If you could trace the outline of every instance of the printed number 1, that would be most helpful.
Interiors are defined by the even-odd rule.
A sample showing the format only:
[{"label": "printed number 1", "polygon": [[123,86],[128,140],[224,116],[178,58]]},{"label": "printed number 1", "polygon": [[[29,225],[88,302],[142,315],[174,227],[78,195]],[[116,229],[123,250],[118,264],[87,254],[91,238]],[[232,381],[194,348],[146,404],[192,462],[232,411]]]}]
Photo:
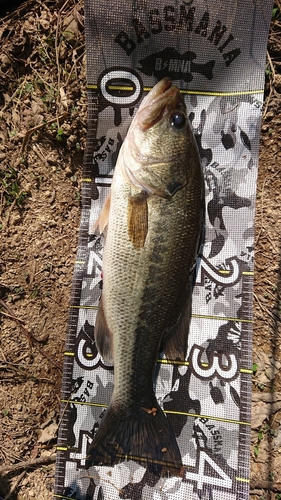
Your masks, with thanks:
[{"label": "printed number 1", "polygon": [[[198,473],[186,472],[186,479],[194,481],[197,483],[197,489],[202,490],[204,484],[208,484],[214,486],[219,486],[228,489],[232,489],[232,479],[225,473],[223,469],[217,465],[217,463],[213,461],[207,453],[201,450],[200,449]],[[214,470],[219,477],[210,476],[205,474],[205,464],[207,463]]]}]

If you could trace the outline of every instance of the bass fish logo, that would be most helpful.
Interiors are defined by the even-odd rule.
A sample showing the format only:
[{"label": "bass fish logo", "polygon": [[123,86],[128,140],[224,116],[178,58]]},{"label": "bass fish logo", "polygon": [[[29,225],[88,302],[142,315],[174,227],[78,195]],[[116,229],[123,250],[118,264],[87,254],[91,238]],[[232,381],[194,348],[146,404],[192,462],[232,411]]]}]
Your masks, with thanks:
[{"label": "bass fish logo", "polygon": [[193,51],[187,51],[181,55],[175,48],[165,48],[163,51],[155,53],[139,61],[142,67],[136,68],[147,76],[154,76],[159,80],[167,76],[174,80],[181,79],[188,83],[193,80],[193,73],[199,73],[209,80],[213,79],[213,69],[215,65],[215,61],[211,60],[202,65],[194,62],[197,56]]}]

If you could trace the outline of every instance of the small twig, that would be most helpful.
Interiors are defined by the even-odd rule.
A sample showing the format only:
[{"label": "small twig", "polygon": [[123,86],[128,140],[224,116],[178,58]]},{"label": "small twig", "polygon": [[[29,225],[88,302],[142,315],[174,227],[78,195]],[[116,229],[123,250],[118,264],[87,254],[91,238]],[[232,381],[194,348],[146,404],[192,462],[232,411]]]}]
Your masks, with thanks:
[{"label": "small twig", "polygon": [[272,73],[272,84],[274,85],[276,74],[275,75],[275,70],[273,65],[272,60],[268,51],[267,52],[267,56],[269,63]]},{"label": "small twig", "polygon": [[265,311],[265,309],[261,303],[258,297],[254,292],[253,295],[260,308],[264,313]]},{"label": "small twig", "polygon": [[2,189],[1,188],[0,199],[0,215],[1,217],[4,209],[4,193]]},{"label": "small twig", "polygon": [[256,247],[259,240],[261,233],[263,229],[263,225],[264,207],[264,192],[265,184],[267,180],[267,178],[265,178],[263,183],[261,197],[261,218],[260,229],[257,237],[255,243]]},{"label": "small twig", "polygon": [[[66,81],[65,86],[67,89],[74,67],[77,71],[77,64],[81,58],[82,59],[84,57],[85,51],[83,51],[78,58],[74,61],[70,71],[68,77]],[[78,51],[80,47],[79,46],[76,50],[76,52]]]},{"label": "small twig", "polygon": [[268,98],[267,96],[266,105],[263,114],[263,119],[265,119],[267,114],[268,107],[271,99],[272,94],[274,90],[274,86],[276,77],[275,69],[271,58],[269,53],[267,50],[267,57],[270,67],[272,73],[272,77],[270,77],[270,90]]},{"label": "small twig", "polygon": [[254,292],[253,295],[261,310],[269,317],[275,321],[277,317],[277,319],[279,319],[276,314],[270,312],[269,309],[262,305],[262,304],[258,297]]},{"label": "small twig", "polygon": [[2,355],[4,362],[7,362],[7,360],[3,350],[1,346],[0,348],[0,351]]},{"label": "small twig", "polygon": [[62,14],[63,13],[65,8],[69,2],[71,0],[65,0],[65,1],[61,8],[60,9],[60,13]]},{"label": "small twig", "polygon": [[40,160],[44,163],[46,163],[46,159],[41,152],[38,146],[39,145],[34,144],[32,147],[34,151]]},{"label": "small twig", "polygon": [[42,457],[25,461],[22,461],[12,465],[8,466],[4,466],[0,468],[0,474],[6,474],[12,472],[18,471],[18,470],[22,469],[26,470],[31,468],[49,464],[53,463],[57,460],[55,455],[50,455],[52,456]]},{"label": "small twig", "polygon": [[49,8],[45,3],[40,1],[41,0],[36,0],[36,4],[37,3],[43,7],[43,8],[47,10],[49,15],[50,15],[51,18],[52,14],[52,13]]},{"label": "small twig", "polygon": [[265,278],[261,281],[264,282],[264,281],[267,282],[274,290],[275,288],[275,293],[274,297],[276,298],[276,296],[279,297],[280,295],[280,293],[278,289],[278,286],[273,284],[271,281],[266,278]]},{"label": "small twig", "polygon": [[270,181],[272,181],[272,179],[275,179],[273,178],[280,174],[280,169],[279,169],[271,176],[270,177]]},{"label": "small twig", "polygon": [[16,103],[14,111],[16,111],[19,106],[20,101],[23,91],[25,84],[27,80],[27,76],[26,74],[24,80],[21,85],[20,90],[18,97],[18,100],[17,98]]},{"label": "small twig", "polygon": [[22,320],[20,320],[15,316],[13,312],[5,303],[1,298],[0,300],[0,305],[6,309],[11,316],[21,329],[24,334],[25,334],[29,341],[30,345],[32,345],[32,340],[36,340],[35,338],[33,339],[32,336],[21,323]]},{"label": "small twig", "polygon": [[271,393],[265,393],[253,391],[252,394],[252,401],[254,402],[258,402],[263,401],[261,402],[267,403],[272,405],[276,403],[281,402],[281,392]]},{"label": "small twig", "polygon": [[270,88],[270,92],[266,100],[266,105],[263,112],[263,120],[267,119],[266,118],[268,108],[271,98],[273,91],[273,87],[271,83]]},{"label": "small twig", "polygon": [[56,115],[57,126],[59,129],[60,122],[58,114],[59,108],[60,99],[61,77],[61,68],[59,60],[59,31],[60,27],[61,17],[67,4],[68,4],[69,0],[66,0],[58,12],[57,16],[57,20],[55,36],[55,53],[56,57],[57,75],[57,94],[58,92],[57,103]]},{"label": "small twig", "polygon": [[280,492],[281,490],[281,482],[269,481],[258,479],[254,479],[256,480],[251,480],[250,485],[251,490],[257,489],[261,489],[270,491],[275,492]]},{"label": "small twig", "polygon": [[275,2],[277,5],[281,13],[281,4],[280,0],[275,0]]},{"label": "small twig", "polygon": [[51,363],[62,372],[63,370],[60,364],[56,362],[53,358],[42,349],[39,348],[39,352],[47,359],[48,359],[50,363]]},{"label": "small twig", "polygon": [[68,113],[64,113],[58,117],[51,119],[46,122],[42,122],[42,123],[34,127],[33,127],[27,131],[23,140],[21,151],[21,154],[23,154],[26,146],[30,138],[33,133],[34,132],[42,128],[47,125],[50,125],[58,121],[61,122],[66,118],[67,114]]},{"label": "small twig", "polygon": [[[1,24],[4,25],[11,19],[15,19],[17,16],[21,15],[21,16],[28,10],[29,13],[31,9],[31,7],[38,1],[36,0],[28,0],[11,13],[1,19]],[[22,16],[21,19],[22,21]]]},{"label": "small twig", "polygon": [[38,78],[43,82],[45,86],[50,88],[51,89],[52,89],[52,85],[51,85],[45,80],[44,79],[40,73],[35,69],[31,63],[29,63],[29,65],[32,70],[36,75],[37,73]]},{"label": "small twig", "polygon": [[[0,392],[1,392],[6,395],[7,395],[7,391],[5,387],[5,390],[0,387]],[[10,392],[9,397],[12,397],[12,399],[18,399],[18,396],[12,395]]]},{"label": "small twig", "polygon": [[57,100],[56,114],[57,128],[59,128],[59,119],[58,115],[60,90],[60,73],[59,54],[58,40],[59,36],[59,27],[61,15],[61,10],[59,10],[57,18],[56,30],[55,37],[55,52],[56,56],[57,76],[57,91],[58,95]]},{"label": "small twig", "polygon": [[6,211],[6,216],[3,220],[3,226],[2,230],[6,229],[7,228],[9,224],[10,216],[13,210],[15,205],[16,205],[17,199],[18,198],[15,198],[12,203],[8,208]]},{"label": "small twig", "polygon": [[17,479],[14,484],[11,488],[9,492],[5,497],[4,500],[8,500],[16,489],[19,484],[25,475],[26,473],[26,471],[23,471]]},{"label": "small twig", "polygon": [[[35,342],[39,344],[41,343],[41,340],[39,340],[32,334],[27,331],[27,330],[21,323],[22,320],[20,320],[15,316],[13,312],[5,303],[1,298],[0,301],[0,305],[6,309],[11,316],[12,319],[17,323],[21,330],[27,338],[30,344],[31,347],[34,341]],[[44,349],[39,348],[39,351],[43,357],[44,356],[47,359],[57,368],[61,371],[62,371],[62,367],[48,354],[43,350]]]},{"label": "small twig", "polygon": [[5,112],[13,101],[14,97],[16,96],[18,92],[18,88],[17,88],[12,95],[9,100],[3,107],[0,112],[0,119],[4,118],[3,117],[4,112]]},{"label": "small twig", "polygon": [[[5,316],[15,320],[16,319],[13,315],[8,313],[1,310],[0,309],[0,314],[4,315]],[[17,318],[17,320],[24,323],[24,321],[19,318]]]}]

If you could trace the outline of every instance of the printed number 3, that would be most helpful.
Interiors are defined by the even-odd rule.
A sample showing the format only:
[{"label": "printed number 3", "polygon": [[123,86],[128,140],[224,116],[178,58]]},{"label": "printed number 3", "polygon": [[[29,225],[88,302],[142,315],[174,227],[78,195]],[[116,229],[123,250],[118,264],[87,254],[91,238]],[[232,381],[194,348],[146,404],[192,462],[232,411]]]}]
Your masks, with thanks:
[{"label": "printed number 3", "polygon": [[238,366],[236,357],[234,354],[222,353],[211,353],[211,357],[208,364],[202,362],[202,357],[205,352],[205,348],[200,346],[194,345],[191,351],[190,357],[191,361],[191,368],[196,376],[202,379],[211,379],[215,377],[225,380],[230,381],[237,377],[238,373]]}]

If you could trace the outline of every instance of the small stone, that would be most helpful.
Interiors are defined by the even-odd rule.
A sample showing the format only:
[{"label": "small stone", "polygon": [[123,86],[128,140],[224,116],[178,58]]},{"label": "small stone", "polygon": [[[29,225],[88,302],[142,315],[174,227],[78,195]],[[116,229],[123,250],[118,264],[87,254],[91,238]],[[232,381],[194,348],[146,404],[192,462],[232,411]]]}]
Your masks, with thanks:
[{"label": "small stone", "polygon": [[11,60],[6,54],[2,54],[0,55],[0,59],[1,65],[3,70],[8,68],[11,64]]}]

